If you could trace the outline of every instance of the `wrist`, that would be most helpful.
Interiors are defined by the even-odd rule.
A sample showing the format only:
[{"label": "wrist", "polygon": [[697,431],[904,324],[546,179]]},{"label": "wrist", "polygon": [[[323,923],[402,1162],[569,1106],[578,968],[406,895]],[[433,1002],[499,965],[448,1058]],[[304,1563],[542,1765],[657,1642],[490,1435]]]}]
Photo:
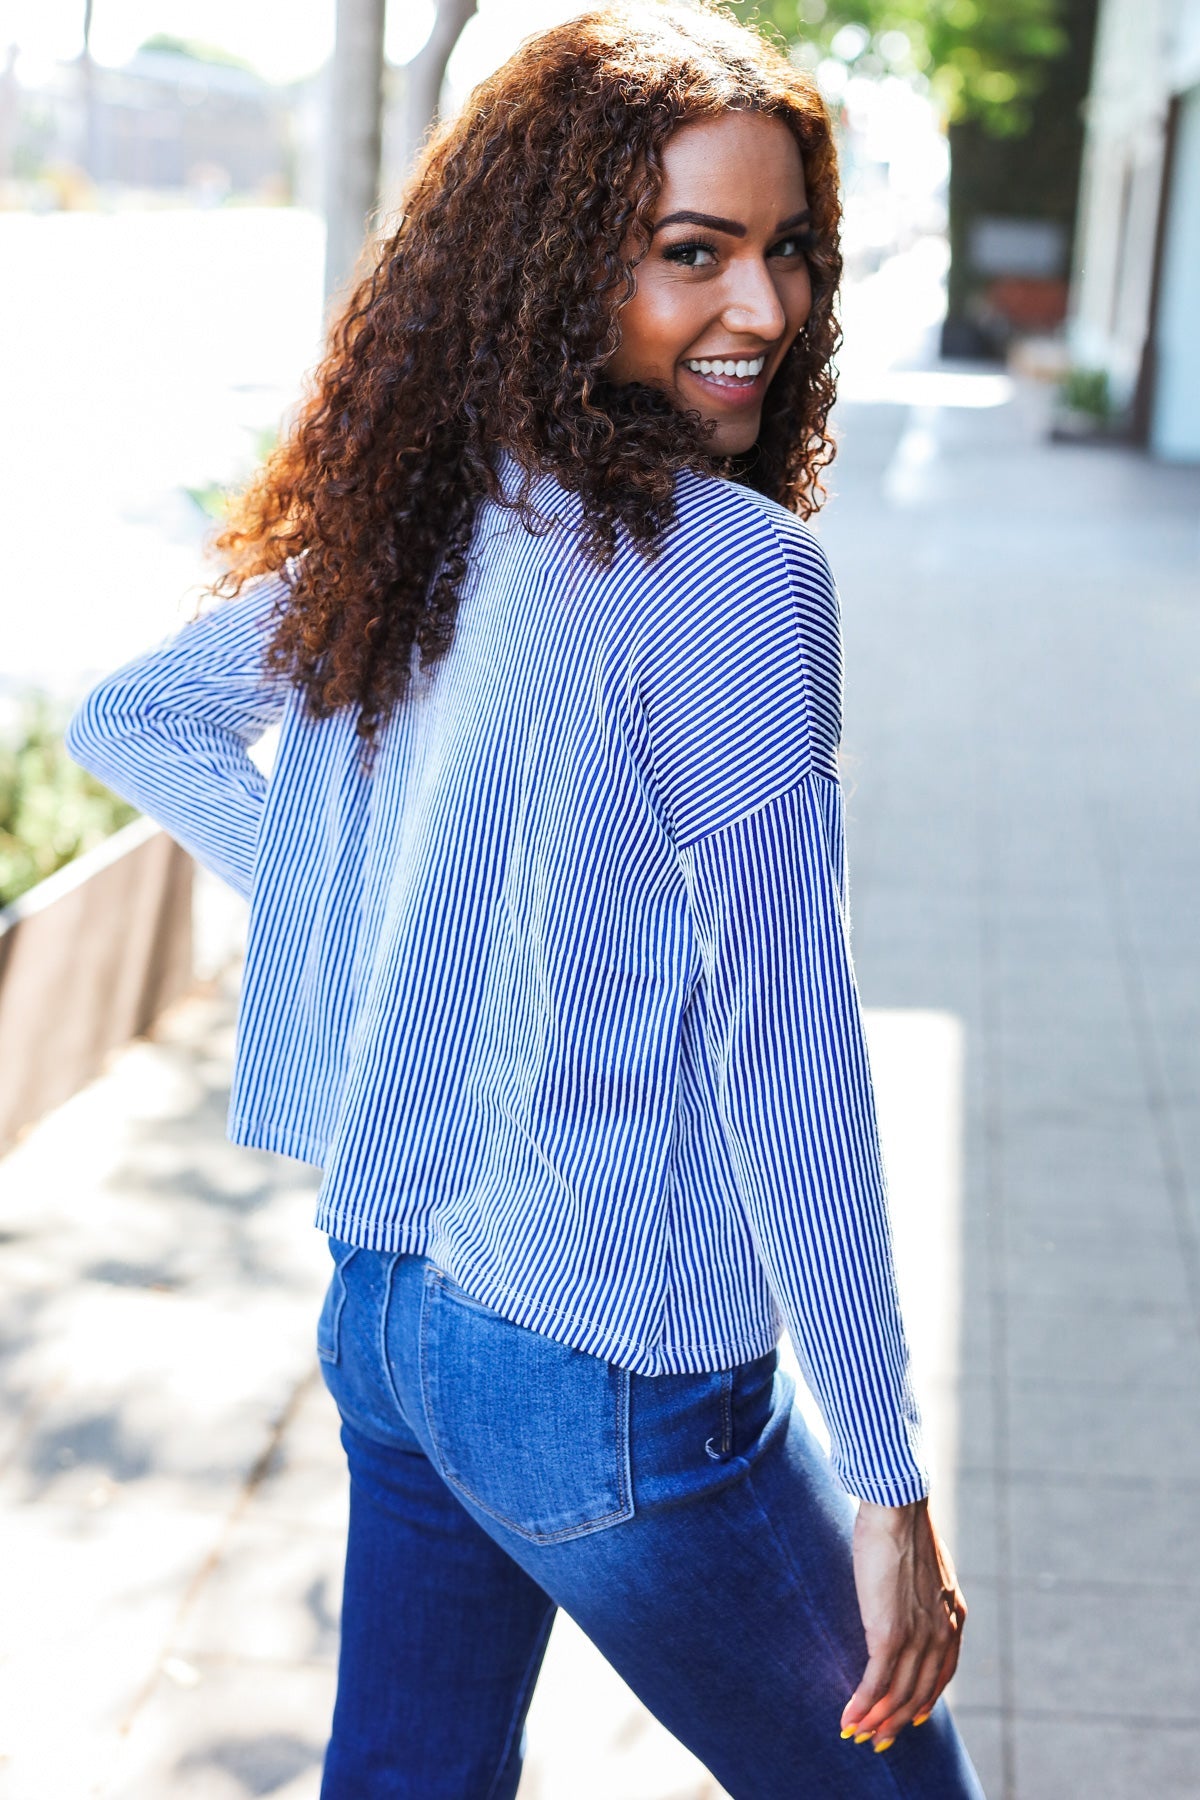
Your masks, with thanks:
[{"label": "wrist", "polygon": [[890,1505],[864,1500],[859,1501],[859,1519],[867,1526],[892,1530],[898,1534],[911,1530],[912,1524],[921,1513],[928,1511],[928,1496],[900,1505]]}]

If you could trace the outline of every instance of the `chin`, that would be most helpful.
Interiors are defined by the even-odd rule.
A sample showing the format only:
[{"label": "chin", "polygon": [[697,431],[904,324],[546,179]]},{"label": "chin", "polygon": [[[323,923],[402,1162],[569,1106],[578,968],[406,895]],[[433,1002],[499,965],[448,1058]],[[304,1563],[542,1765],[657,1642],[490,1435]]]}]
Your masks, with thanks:
[{"label": "chin", "polygon": [[726,456],[741,454],[750,450],[758,440],[760,425],[760,420],[755,420],[752,427],[748,426],[735,430],[715,433],[710,441],[712,449],[718,454]]}]

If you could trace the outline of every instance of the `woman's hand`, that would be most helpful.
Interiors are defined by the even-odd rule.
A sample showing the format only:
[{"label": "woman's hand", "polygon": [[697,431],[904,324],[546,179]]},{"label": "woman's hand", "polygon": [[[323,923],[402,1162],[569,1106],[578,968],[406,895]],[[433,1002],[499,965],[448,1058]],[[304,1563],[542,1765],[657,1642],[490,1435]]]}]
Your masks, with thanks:
[{"label": "woman's hand", "polygon": [[869,1654],[866,1671],[842,1714],[842,1735],[861,1742],[873,1737],[875,1751],[885,1750],[904,1725],[923,1722],[956,1670],[967,1609],[951,1559],[932,1523],[925,1499],[897,1508],[861,1501],[853,1535],[853,1563],[857,1593]]}]

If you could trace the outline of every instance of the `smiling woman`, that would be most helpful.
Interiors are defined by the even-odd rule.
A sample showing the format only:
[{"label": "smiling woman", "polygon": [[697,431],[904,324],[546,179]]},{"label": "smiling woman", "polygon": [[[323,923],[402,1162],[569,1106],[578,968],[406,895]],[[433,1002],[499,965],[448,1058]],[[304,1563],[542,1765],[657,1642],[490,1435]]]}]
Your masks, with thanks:
[{"label": "smiling woman", "polygon": [[621,345],[605,367],[611,380],[659,386],[682,408],[695,407],[713,425],[711,448],[727,457],[749,451],[759,438],[765,395],[811,313],[813,290],[808,258],[818,244],[806,198],[803,162],[795,134],[781,119],[762,113],[731,111],[682,126],[664,146],[662,187],[649,252],[637,262],[637,290],[621,312]]},{"label": "smiling woman", "polygon": [[[229,1135],[322,1166],[317,1218],[334,1259],[316,1347],[341,1415],[351,1494],[338,1688],[322,1800],[514,1800],[521,1774],[523,1723],[556,1607],[568,1610],[647,1705],[738,1799],[980,1800],[980,1788],[941,1696],[956,1670],[966,1605],[929,1509],[920,1424],[899,1304],[870,1068],[850,949],[839,748],[842,670],[839,598],[808,518],[828,459],[839,213],[831,124],[811,80],[713,7],[666,4],[607,7],[531,39],[426,146],[397,229],[374,249],[299,418],[223,535],[231,599],[94,690],[69,728],[71,753],[156,817],[252,903]],[[808,1432],[776,1350],[786,1327],[830,1433],[828,1458]],[[275,721],[281,730],[269,786],[246,748]]]},{"label": "smiling woman", "polygon": [[[497,453],[508,449],[525,471],[552,470],[583,502],[585,550],[601,565],[614,554],[621,528],[652,556],[673,514],[677,474],[688,467],[731,477],[805,517],[820,503],[820,474],[835,452],[827,427],[839,330],[832,307],[841,271],[837,162],[829,118],[813,80],[713,7],[654,7],[587,14],[533,38],[474,92],[459,116],[433,136],[408,183],[397,228],[378,245],[333,334],[308,402],[217,541],[229,565],[217,591],[234,595],[253,577],[288,571],[289,600],[273,630],[271,665],[303,688],[313,717],[353,704],[368,763],[380,723],[408,690],[414,646],[429,667],[449,648],[479,503],[497,495]],[[763,355],[759,374],[735,368]]]}]

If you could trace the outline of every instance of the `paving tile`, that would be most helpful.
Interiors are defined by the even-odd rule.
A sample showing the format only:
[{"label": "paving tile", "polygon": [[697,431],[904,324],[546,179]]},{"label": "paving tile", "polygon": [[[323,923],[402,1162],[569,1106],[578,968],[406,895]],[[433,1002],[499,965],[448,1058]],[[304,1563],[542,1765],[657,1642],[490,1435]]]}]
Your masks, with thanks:
[{"label": "paving tile", "polygon": [[963,1381],[989,1382],[993,1374],[994,1323],[992,1309],[993,1294],[989,1278],[989,1260],[979,1247],[978,1235],[985,1227],[977,1219],[974,1225],[966,1228],[961,1269],[962,1290],[959,1305],[957,1329],[956,1366]]},{"label": "paving tile", "polygon": [[[1200,1076],[1200,969],[1194,965],[1189,917],[1194,909],[1195,882],[1200,879],[1200,871],[1189,876],[1190,894],[1183,889],[1171,899],[1169,916],[1154,920],[1138,917],[1140,932],[1135,951],[1149,1029],[1164,1075]],[[1181,1087],[1181,1092],[1196,1092],[1194,1085]]]},{"label": "paving tile", "polygon": [[968,1614],[959,1665],[948,1692],[954,1705],[995,1710],[1002,1704],[1000,1622],[999,1609],[1003,1591],[998,1583],[981,1579],[973,1580],[968,1591],[964,1578],[963,1592],[968,1606]]},{"label": "paving tile", "polygon": [[1051,1587],[1015,1585],[1012,1593],[1015,1699],[1017,1710],[1067,1714],[1075,1712],[1170,1724],[1200,1719],[1200,1664],[1193,1652],[1200,1630],[1200,1591],[1169,1591],[1158,1587],[1151,1597],[1141,1583],[1105,1588],[1058,1584]]},{"label": "paving tile", "polygon": [[975,1471],[959,1468],[955,1474],[948,1514],[948,1531],[951,1550],[963,1588],[978,1580],[995,1581],[1001,1573],[997,1514],[997,1475],[992,1469]]},{"label": "paving tile", "polygon": [[1012,1480],[1008,1492],[1013,1579],[1024,1584],[1037,1583],[1050,1590],[1055,1584],[1124,1584],[1127,1599],[1152,1589],[1190,1590],[1200,1598],[1200,1570],[1195,1561],[1196,1520],[1200,1515],[1200,1484],[1175,1483],[1149,1478],[1113,1482],[1092,1478]]},{"label": "paving tile", "polygon": [[1003,1751],[1003,1715],[997,1710],[963,1705],[951,1699],[951,1711],[988,1800],[1004,1800]]},{"label": "paving tile", "polygon": [[1006,1253],[995,1274],[1009,1292],[1026,1300],[1055,1300],[1068,1307],[1099,1303],[1110,1309],[1123,1302],[1132,1314],[1140,1304],[1184,1310],[1190,1302],[1189,1274],[1176,1245],[1164,1232],[1162,1241],[1153,1243],[1091,1233],[1085,1238],[1067,1233],[1044,1234],[1025,1224],[1006,1230]]},{"label": "paving tile", "polygon": [[1159,1169],[1147,1176],[1123,1176],[1115,1172],[1068,1185],[1043,1176],[1025,1179],[1013,1175],[1006,1158],[1004,1172],[1005,1200],[1002,1220],[1004,1245],[1009,1255],[1042,1250],[1051,1244],[1059,1254],[1077,1251],[1095,1256],[1106,1251],[1158,1252],[1178,1257],[1180,1244],[1179,1225],[1165,1176]]},{"label": "paving tile", "polygon": [[151,1696],[137,1717],[117,1765],[112,1793],[125,1800],[246,1800],[247,1796],[269,1795],[275,1800],[317,1800],[335,1684],[333,1668],[289,1664],[285,1667],[249,1660],[196,1658],[159,1673]]},{"label": "paving tile", "polygon": [[17,1445],[0,1482],[0,1497],[9,1505],[86,1505],[97,1490],[145,1511],[176,1505],[223,1511],[259,1461],[287,1396],[274,1403],[269,1397],[234,1403],[192,1396],[186,1404],[153,1379],[144,1378],[122,1389],[77,1381],[72,1389],[55,1395],[34,1412],[31,1425]]},{"label": "paving tile", "polygon": [[1115,1183],[1122,1190],[1161,1177],[1161,1152],[1156,1124],[1150,1112],[1142,1105],[1123,1110],[1118,1121],[1106,1115],[1093,1115],[1087,1119],[1041,1122],[1029,1119],[1007,1122],[1005,1137],[1005,1169],[1015,1199],[1029,1183],[1038,1201],[1047,1201],[1057,1192],[1080,1193],[1100,1205]]},{"label": "paving tile", "polygon": [[1004,1104],[1004,1129],[1019,1134],[1031,1128],[1060,1130],[1087,1128],[1089,1122],[1104,1117],[1110,1130],[1134,1133],[1143,1132],[1148,1117],[1142,1061],[1131,1047],[1120,1057],[1114,1056],[1105,1040],[1110,1028],[1104,1018],[1090,1021],[1092,1040],[1065,1048],[1050,1042],[1050,1025],[1042,1018],[1021,1019],[1012,1029],[1012,1042],[997,1041],[995,1053],[996,1077]]},{"label": "paving tile", "polygon": [[141,1509],[46,1507],[11,1510],[4,1519],[4,1604],[0,1612],[0,1680],[5,1698],[3,1789],[6,1800],[44,1800],[47,1795],[82,1800],[109,1791],[106,1781],[127,1721],[172,1629],[181,1598],[209,1554],[221,1527],[211,1514],[177,1511],[152,1516]]},{"label": "paving tile", "polygon": [[300,1661],[336,1664],[345,1544],[341,1532],[298,1529],[261,1516],[239,1518],[221,1540],[218,1553],[170,1639],[170,1651],[188,1659],[222,1657],[289,1662]]},{"label": "paving tile", "polygon": [[1162,1725],[1135,1719],[1114,1720],[1101,1717],[1084,1720],[1024,1717],[1018,1713],[1014,1726],[1016,1781],[1016,1800],[1099,1800],[1131,1800],[1137,1796],[1152,1796],[1154,1800],[1195,1800],[1200,1762],[1200,1729],[1178,1722]]},{"label": "paving tile", "polygon": [[1200,1331],[1188,1309],[1083,1302],[1013,1292],[1007,1307],[1007,1363],[1010,1376],[1018,1382],[1060,1382],[1134,1390],[1152,1404],[1156,1394],[1177,1389],[1194,1394],[1200,1391]]},{"label": "paving tile", "polygon": [[1187,1196],[1194,1235],[1200,1236],[1200,1080],[1188,1093],[1171,1099],[1169,1125],[1171,1149],[1180,1184]]},{"label": "paving tile", "polygon": [[1032,1232],[1065,1239],[1091,1250],[1112,1243],[1178,1250],[1177,1223],[1167,1174],[1157,1138],[1147,1147],[1141,1168],[1122,1167],[1117,1157],[1106,1157],[1103,1145],[1098,1145],[1071,1170],[1061,1172],[1024,1154],[1017,1130],[1006,1135],[1003,1159],[1006,1237],[1015,1245]]},{"label": "paving tile", "polygon": [[1097,1020],[1095,1032],[1070,1045],[1049,1041],[1049,1021],[1035,1013],[1022,1018],[1011,1028],[1010,1041],[999,1046],[1000,1072],[1006,1117],[1018,1126],[1027,1118],[1063,1124],[1084,1121],[1102,1111],[1135,1121],[1144,1109],[1141,1063],[1131,1045],[1120,1055],[1114,1054],[1107,1022]]},{"label": "paving tile", "polygon": [[1125,1389],[1063,1383],[1043,1384],[1012,1383],[1009,1401],[1009,1469],[1063,1477],[1140,1478],[1150,1473],[1165,1480],[1200,1481],[1200,1434],[1196,1430],[1196,1396],[1178,1391],[1147,1395]]},{"label": "paving tile", "polygon": [[997,1459],[994,1387],[988,1377],[971,1377],[958,1380],[925,1380],[919,1391],[923,1411],[936,1421],[937,1437],[942,1448],[942,1466],[947,1476],[951,1470],[966,1471],[995,1468]]},{"label": "paving tile", "polygon": [[1178,1257],[1178,1224],[1164,1181],[1157,1175],[1148,1179],[1127,1179],[1115,1174],[1098,1193],[1096,1186],[1072,1188],[1057,1186],[1047,1193],[1013,1183],[1006,1174],[1007,1199],[1004,1208],[1004,1246],[1009,1256],[1031,1255],[1082,1256],[1089,1258],[1128,1252],[1149,1260],[1162,1255]]},{"label": "paving tile", "polygon": [[932,1009],[952,1013],[971,1032],[978,1030],[977,1013],[978,978],[972,954],[933,936],[924,948],[915,947],[912,937],[888,922],[873,930],[870,951],[860,951],[856,942],[854,953],[856,975],[865,1004],[917,1010]]},{"label": "paving tile", "polygon": [[276,1445],[249,1506],[247,1516],[258,1520],[269,1519],[299,1527],[345,1532],[348,1524],[349,1500],[348,1476],[339,1436],[339,1415],[319,1372],[304,1388],[284,1433]]}]

